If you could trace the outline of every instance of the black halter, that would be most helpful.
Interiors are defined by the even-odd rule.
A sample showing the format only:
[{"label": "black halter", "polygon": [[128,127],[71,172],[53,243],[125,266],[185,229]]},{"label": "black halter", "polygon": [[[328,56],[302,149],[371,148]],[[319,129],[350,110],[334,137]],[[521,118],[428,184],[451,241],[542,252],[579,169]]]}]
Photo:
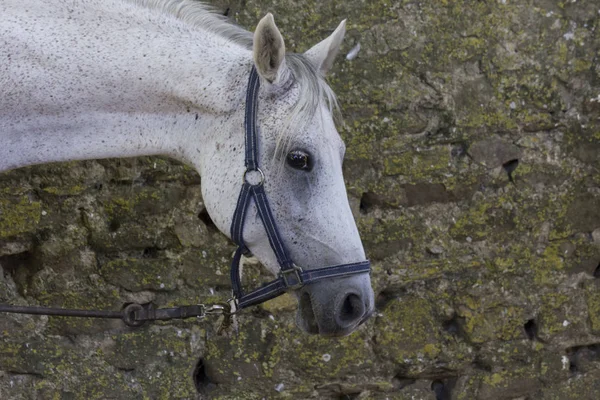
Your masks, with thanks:
[{"label": "black halter", "polygon": [[[240,309],[261,303],[276,297],[291,289],[297,289],[314,282],[323,279],[371,272],[369,260],[348,264],[344,264],[308,270],[304,270],[293,263],[285,247],[278,230],[269,205],[264,187],[265,177],[258,164],[258,138],[256,132],[256,121],[257,101],[260,82],[257,70],[253,66],[250,76],[247,90],[245,114],[245,164],[246,168],[243,185],[239,196],[230,231],[232,240],[239,246],[235,253],[231,268],[231,276],[235,305]],[[258,210],[258,212],[266,231],[270,245],[274,252],[281,269],[277,279],[247,294],[243,293],[239,272],[239,267],[241,255],[250,253],[243,240],[243,229],[249,204],[253,197]],[[258,183],[250,183],[248,179],[250,174],[256,175],[259,179]]]}]

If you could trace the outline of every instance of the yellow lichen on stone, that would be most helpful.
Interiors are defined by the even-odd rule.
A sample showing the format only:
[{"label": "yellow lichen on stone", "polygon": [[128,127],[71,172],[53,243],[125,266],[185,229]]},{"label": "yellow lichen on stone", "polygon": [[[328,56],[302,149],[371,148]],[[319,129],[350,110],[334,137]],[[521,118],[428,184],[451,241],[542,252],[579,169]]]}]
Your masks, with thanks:
[{"label": "yellow lichen on stone", "polygon": [[417,357],[419,353],[425,356],[434,358],[438,355],[440,350],[437,346],[438,333],[434,319],[432,306],[428,300],[420,298],[408,298],[395,299],[383,310],[382,315],[376,322],[376,338],[378,344],[387,350],[385,355],[403,364],[407,358]]},{"label": "yellow lichen on stone", "polygon": [[26,196],[22,196],[14,200],[0,198],[0,238],[6,238],[23,233],[34,231],[41,218],[41,203],[36,201],[30,201]]},{"label": "yellow lichen on stone", "polygon": [[268,301],[261,306],[268,312],[275,313],[285,311],[295,310],[297,306],[297,301],[295,297],[288,293],[285,294],[274,299]]}]

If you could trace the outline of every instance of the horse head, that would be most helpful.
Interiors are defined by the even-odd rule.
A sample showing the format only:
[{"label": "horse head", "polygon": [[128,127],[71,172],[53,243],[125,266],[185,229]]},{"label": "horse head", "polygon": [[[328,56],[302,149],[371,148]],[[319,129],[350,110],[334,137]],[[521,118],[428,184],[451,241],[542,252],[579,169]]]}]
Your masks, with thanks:
[{"label": "horse head", "polygon": [[[259,22],[254,34],[252,53],[253,65],[260,78],[256,123],[257,127],[258,161],[263,178],[265,190],[282,240],[294,264],[304,270],[365,261],[365,252],[348,202],[342,170],[345,147],[334,125],[335,95],[322,78],[331,67],[342,42],[345,31],[345,21],[327,38],[303,54],[286,54],[284,40],[273,19],[270,13]],[[369,274],[363,273],[349,276],[327,278],[294,290],[299,302],[297,324],[307,332],[336,336],[349,334],[370,316],[374,308],[374,299]],[[202,189],[206,205],[215,223],[223,232],[227,232],[231,224],[242,180],[244,149],[251,145],[241,141],[240,114],[222,123],[223,139],[210,147],[214,153],[202,167],[203,173]],[[253,255],[270,271],[277,275],[280,267],[254,201],[248,207],[243,228],[243,242]]]}]

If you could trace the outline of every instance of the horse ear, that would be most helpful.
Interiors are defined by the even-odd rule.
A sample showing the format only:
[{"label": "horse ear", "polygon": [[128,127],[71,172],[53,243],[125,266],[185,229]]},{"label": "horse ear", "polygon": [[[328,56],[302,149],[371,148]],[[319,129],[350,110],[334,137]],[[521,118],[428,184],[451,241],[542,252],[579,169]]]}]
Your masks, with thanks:
[{"label": "horse ear", "polygon": [[269,13],[262,18],[258,24],[254,33],[253,48],[253,56],[255,65],[260,76],[272,83],[275,81],[285,62],[285,46],[283,38],[274,21],[273,15]]},{"label": "horse ear", "polygon": [[345,33],[346,20],[343,20],[336,29],[330,36],[313,47],[304,53],[306,57],[310,59],[323,76],[330,70],[342,43]]}]

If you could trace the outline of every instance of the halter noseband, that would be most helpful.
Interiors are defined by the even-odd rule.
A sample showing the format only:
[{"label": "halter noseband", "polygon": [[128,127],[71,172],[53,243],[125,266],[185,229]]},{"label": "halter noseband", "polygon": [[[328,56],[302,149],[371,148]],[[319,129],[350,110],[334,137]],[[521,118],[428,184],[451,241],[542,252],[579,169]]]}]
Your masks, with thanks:
[{"label": "halter noseband", "polygon": [[[256,131],[257,100],[260,83],[259,76],[254,66],[249,77],[247,90],[245,112],[245,164],[246,168],[243,185],[236,206],[230,231],[232,239],[238,246],[233,258],[230,272],[233,290],[234,299],[237,310],[261,303],[281,295],[288,290],[296,289],[323,279],[371,272],[369,260],[359,262],[305,270],[294,264],[287,251],[278,230],[269,205],[264,187],[265,176],[258,164],[258,137]],[[242,255],[250,253],[243,240],[243,229],[249,204],[253,197],[259,215],[267,234],[270,245],[275,254],[280,267],[279,278],[245,295],[242,289],[239,273],[239,266]],[[250,175],[258,175],[259,180],[256,184],[249,181]]]}]

